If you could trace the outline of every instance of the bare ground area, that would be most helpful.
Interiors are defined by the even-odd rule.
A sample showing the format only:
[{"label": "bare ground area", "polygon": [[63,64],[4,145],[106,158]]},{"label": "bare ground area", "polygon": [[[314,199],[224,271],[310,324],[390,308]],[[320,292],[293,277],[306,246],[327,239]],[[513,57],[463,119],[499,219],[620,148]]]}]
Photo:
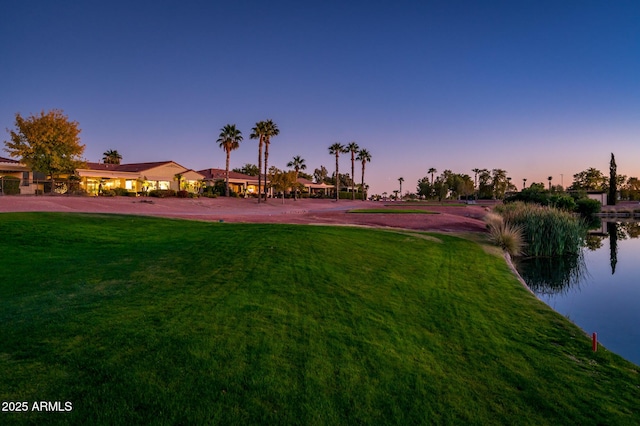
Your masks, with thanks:
[{"label": "bare ground area", "polygon": [[[0,196],[0,212],[63,212],[128,214],[220,222],[315,224],[348,225],[401,228],[428,231],[453,232],[484,232],[485,226],[481,219],[486,212],[484,207],[473,205],[453,206],[427,205],[419,205],[411,203],[396,203],[392,206],[387,206],[381,202],[340,200],[341,201],[315,199],[291,200],[270,199],[265,203],[258,203],[256,199],[211,198],[184,199],[170,198],[91,197],[55,196]],[[427,210],[438,214],[347,213],[351,209],[376,208],[386,208],[390,209],[403,207]]]}]

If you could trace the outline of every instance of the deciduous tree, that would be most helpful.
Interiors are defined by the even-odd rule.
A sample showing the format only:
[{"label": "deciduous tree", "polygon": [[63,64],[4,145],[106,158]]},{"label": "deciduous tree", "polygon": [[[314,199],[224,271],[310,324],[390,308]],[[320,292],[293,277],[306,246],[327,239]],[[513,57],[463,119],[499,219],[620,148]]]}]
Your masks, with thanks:
[{"label": "deciduous tree", "polygon": [[12,158],[16,158],[33,170],[49,176],[52,182],[51,190],[53,193],[54,188],[53,179],[60,174],[74,173],[76,169],[83,165],[81,158],[85,148],[80,142],[79,133],[81,132],[76,121],[69,121],[67,116],[60,110],[55,109],[46,113],[42,111],[39,115],[32,115],[24,119],[18,112],[15,121],[15,129],[10,131],[10,140],[5,142],[6,150]]},{"label": "deciduous tree", "polygon": [[247,163],[242,167],[240,168],[236,168],[232,169],[232,171],[250,176],[258,176],[260,173],[260,169],[255,164]]},{"label": "deciduous tree", "polygon": [[576,190],[597,191],[601,191],[605,190],[607,186],[606,179],[602,172],[594,168],[590,168],[586,170],[573,175],[574,181],[570,189]]},{"label": "deciduous tree", "polygon": [[294,191],[297,190],[298,183],[297,182],[296,172],[292,171],[284,172],[277,169],[273,169],[269,176],[271,184],[275,191],[282,192],[282,203],[284,204],[284,192],[290,189]]},{"label": "deciduous tree", "polygon": [[322,183],[326,183],[326,180],[328,176],[328,171],[325,166],[320,165],[320,168],[316,168],[314,171],[313,175],[315,182],[320,184]]}]

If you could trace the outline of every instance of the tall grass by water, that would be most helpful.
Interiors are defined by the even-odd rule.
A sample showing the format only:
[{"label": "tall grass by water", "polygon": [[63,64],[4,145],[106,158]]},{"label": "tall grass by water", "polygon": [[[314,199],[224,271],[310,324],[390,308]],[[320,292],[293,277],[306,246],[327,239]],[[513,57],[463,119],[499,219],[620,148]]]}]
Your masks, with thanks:
[{"label": "tall grass by water", "polygon": [[513,256],[518,256],[522,254],[525,246],[524,237],[524,230],[523,226],[506,223],[500,215],[493,213],[489,213],[484,217],[489,233],[489,239],[495,244]]},{"label": "tall grass by water", "polygon": [[586,226],[581,219],[568,212],[550,207],[518,202],[498,206],[494,209],[502,216],[505,223],[522,227],[526,246],[526,256],[546,256],[573,255],[577,254],[583,245],[586,234]]}]

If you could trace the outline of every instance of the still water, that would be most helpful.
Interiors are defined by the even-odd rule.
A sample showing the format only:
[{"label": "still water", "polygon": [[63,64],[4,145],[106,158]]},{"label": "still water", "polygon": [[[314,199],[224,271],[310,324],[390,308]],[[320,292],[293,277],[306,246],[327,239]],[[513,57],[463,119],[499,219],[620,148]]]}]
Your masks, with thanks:
[{"label": "still water", "polygon": [[520,274],[539,298],[555,310],[568,318],[590,335],[595,331],[598,335],[598,341],[609,349],[640,366],[640,237],[640,222],[604,222],[600,229],[591,233],[587,239],[587,244],[580,256],[566,258],[529,260],[517,262],[516,266]]}]

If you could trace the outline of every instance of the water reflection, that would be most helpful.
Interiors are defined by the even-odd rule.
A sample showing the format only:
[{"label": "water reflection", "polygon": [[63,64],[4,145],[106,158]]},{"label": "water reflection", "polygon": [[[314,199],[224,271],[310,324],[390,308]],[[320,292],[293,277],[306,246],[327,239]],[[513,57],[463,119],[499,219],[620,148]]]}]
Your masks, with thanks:
[{"label": "water reflection", "polygon": [[603,248],[605,239],[609,242],[609,262],[611,275],[615,274],[618,261],[618,240],[640,238],[640,222],[634,221],[621,222],[605,221],[599,221],[592,224],[591,230],[585,240],[585,248],[578,255],[554,257],[515,259],[516,268],[532,290],[539,295],[563,294],[572,289],[578,289],[581,283],[590,277],[584,257],[584,250],[591,251],[596,251]]},{"label": "water reflection", "polygon": [[611,274],[614,275],[617,262],[617,250],[618,233],[620,232],[620,228],[616,222],[607,222],[607,231],[609,236],[610,258]]},{"label": "water reflection", "polygon": [[640,273],[640,264],[638,255],[640,251],[640,221],[603,221],[599,227],[591,231],[579,256],[558,258],[529,259],[516,261],[516,267],[526,282],[539,298],[559,313],[566,316],[588,333],[597,332],[605,347],[640,365],[640,321],[640,284],[638,280]]},{"label": "water reflection", "polygon": [[538,295],[544,295],[563,294],[567,292],[571,289],[579,287],[580,283],[584,281],[588,274],[587,268],[584,260],[584,256],[582,252],[577,255],[523,259],[515,261],[517,270],[525,281],[532,291]]}]

